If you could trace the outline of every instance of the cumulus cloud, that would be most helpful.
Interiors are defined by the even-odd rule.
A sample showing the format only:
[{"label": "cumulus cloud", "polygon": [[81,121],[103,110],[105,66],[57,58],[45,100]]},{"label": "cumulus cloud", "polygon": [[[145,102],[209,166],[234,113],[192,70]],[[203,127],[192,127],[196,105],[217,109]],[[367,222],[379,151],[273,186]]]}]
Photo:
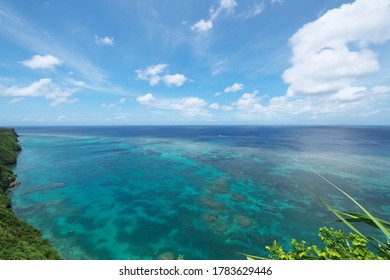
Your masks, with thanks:
[{"label": "cumulus cloud", "polygon": [[139,69],[135,71],[137,74],[137,79],[141,80],[145,80],[148,81],[151,86],[155,86],[156,85],[161,81],[162,81],[168,86],[175,86],[179,87],[183,85],[187,80],[187,78],[182,74],[175,74],[171,75],[167,73],[167,64],[158,64],[149,66],[145,69]]},{"label": "cumulus cloud", "polygon": [[[380,116],[384,114],[389,114],[388,105],[390,101],[390,86],[377,86],[370,88],[360,87],[360,89],[341,92],[340,96],[328,95],[308,95],[300,97],[282,96],[273,97],[267,103],[262,99],[267,99],[266,96],[259,96],[257,90],[251,93],[244,93],[237,101],[232,103],[230,107],[237,109],[240,113],[238,117],[248,120],[252,120],[267,119],[272,121],[283,119],[287,121],[293,116],[297,117],[302,116],[306,122],[308,118],[313,119],[336,119],[340,124],[340,120],[347,120],[347,118],[355,120],[359,119],[363,120],[367,117],[375,116]],[[222,105],[221,109],[224,109]]]},{"label": "cumulus cloud", "polygon": [[172,103],[169,107],[173,109],[177,109],[182,110],[183,108],[192,107],[203,107],[208,104],[207,103],[206,101],[200,98],[196,97],[185,97],[172,102]]},{"label": "cumulus cloud", "polygon": [[244,85],[240,83],[235,83],[231,86],[229,86],[224,89],[225,94],[226,93],[230,93],[239,91],[243,89],[244,89]]},{"label": "cumulus cloud", "polygon": [[328,118],[347,117],[356,119],[375,114],[379,115],[387,111],[388,115],[388,102],[389,100],[388,93],[375,95],[375,88],[374,88],[358,93],[366,96],[364,97],[356,98],[353,96],[352,100],[348,100],[347,95],[342,102],[337,98],[331,98],[328,96],[306,96],[305,98],[293,99],[285,96],[272,98],[263,114],[267,115],[283,114],[294,115],[298,115],[307,114],[310,118],[315,119],[321,117]]},{"label": "cumulus cloud", "polygon": [[227,105],[221,105],[217,103],[213,103],[208,106],[208,107],[213,110],[215,110],[219,109],[223,111],[232,111],[235,109],[231,106]]},{"label": "cumulus cloud", "polygon": [[369,75],[380,71],[380,64],[378,55],[373,47],[374,44],[383,44],[390,39],[390,6],[388,0],[371,1],[367,0],[357,0],[352,3],[343,5],[338,8],[328,11],[316,20],[305,25],[289,39],[293,54],[291,60],[292,66],[283,73],[282,78],[289,86],[286,95],[266,99],[268,103],[258,95],[258,91],[242,94],[238,100],[230,104],[241,113],[237,116],[247,119],[255,120],[259,118],[273,120],[285,117],[287,121],[291,115],[314,119],[321,118],[327,120],[334,119],[340,122],[340,118],[354,120],[359,119],[364,120],[365,117],[378,116],[389,114],[390,90],[390,85],[373,85],[372,80],[369,85],[364,85],[364,78]]},{"label": "cumulus cloud", "polygon": [[163,80],[167,86],[178,86],[176,87],[182,86],[187,79],[183,74],[176,74],[172,75],[165,75],[163,78]]},{"label": "cumulus cloud", "polygon": [[152,103],[154,100],[155,102],[155,98],[152,93],[148,93],[142,96],[137,97],[136,101],[143,105],[148,105]]},{"label": "cumulus cloud", "polygon": [[109,37],[107,36],[103,37],[95,36],[95,42],[99,45],[108,45],[106,46],[113,45],[114,43],[114,39],[113,37]]},{"label": "cumulus cloud", "polygon": [[225,105],[224,105],[220,107],[222,108],[221,109],[224,111],[231,111],[235,109],[231,106]]},{"label": "cumulus cloud", "polygon": [[259,113],[264,111],[264,107],[259,103],[261,99],[262,98],[258,96],[258,92],[256,89],[254,92],[250,93],[246,93],[242,94],[242,95],[237,102],[236,102],[232,104],[238,108],[236,109],[238,109],[247,113]]},{"label": "cumulus cloud", "polygon": [[171,100],[167,103],[164,104],[163,109],[177,110],[182,112],[185,116],[191,117],[200,116],[208,116],[209,114],[206,109],[203,108],[207,105],[207,102],[203,99],[196,97],[186,97],[179,99]]},{"label": "cumulus cloud", "polygon": [[225,9],[230,10],[236,7],[237,5],[236,1],[234,0],[221,0],[220,3],[220,8],[221,8]]},{"label": "cumulus cloud", "polygon": [[365,87],[351,87],[351,86],[340,90],[336,93],[330,96],[330,99],[335,100],[346,102],[351,101],[356,101],[360,99],[364,98],[364,94],[368,93],[367,92],[367,88]]},{"label": "cumulus cloud", "polygon": [[20,98],[29,97],[42,97],[54,101],[50,104],[54,106],[64,103],[72,103],[77,101],[77,98],[70,99],[73,93],[79,90],[75,89],[62,89],[54,83],[50,78],[44,78],[34,82],[30,85],[23,87],[14,86],[6,88],[0,90],[0,95],[8,97]]},{"label": "cumulus cloud", "polygon": [[44,56],[38,55],[34,55],[31,59],[27,60],[21,62],[21,64],[29,68],[34,69],[45,69],[54,70],[55,66],[63,64],[63,61],[62,61],[58,58],[52,55],[42,55]]},{"label": "cumulus cloud", "polygon": [[318,19],[305,25],[289,39],[293,51],[292,66],[283,73],[283,81],[289,84],[288,96],[327,95],[336,100],[350,101],[359,99],[366,88],[354,85],[357,79],[380,70],[377,54],[369,47],[373,44],[383,43],[390,39],[390,6],[388,0],[373,1],[369,0],[357,0],[350,4],[344,4],[339,8],[328,11]]},{"label": "cumulus cloud", "polygon": [[178,99],[157,99],[150,93],[146,94],[146,95],[138,97],[137,100],[140,104],[149,106],[153,108],[167,110],[180,111],[182,115],[189,117],[202,116],[209,116],[208,111],[204,108],[207,106],[207,102],[203,99],[196,97],[185,97]]},{"label": "cumulus cloud", "polygon": [[386,94],[390,93],[390,86],[376,86],[372,88],[372,92],[375,94]]},{"label": "cumulus cloud", "polygon": [[153,65],[149,66],[145,69],[139,69],[135,71],[137,74],[137,79],[141,80],[145,80],[148,81],[151,86],[154,86],[158,84],[161,79],[161,78],[160,74],[166,69],[167,65],[165,64],[156,64],[158,65]]},{"label": "cumulus cloud", "polygon": [[211,109],[214,109],[215,110],[220,108],[220,105],[217,103],[213,103],[209,105],[210,110]]}]

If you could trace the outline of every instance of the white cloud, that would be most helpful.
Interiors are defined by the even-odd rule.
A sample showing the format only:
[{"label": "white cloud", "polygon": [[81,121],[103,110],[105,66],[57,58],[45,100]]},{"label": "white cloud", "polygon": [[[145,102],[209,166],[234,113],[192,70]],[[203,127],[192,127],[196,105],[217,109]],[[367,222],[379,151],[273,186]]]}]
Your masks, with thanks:
[{"label": "white cloud", "polygon": [[266,106],[261,104],[262,99],[257,92],[243,94],[237,102],[231,104],[242,113],[239,117],[248,120],[252,120],[267,119],[272,121],[284,119],[286,122],[293,116],[303,116],[303,120],[312,119],[320,119],[325,120],[334,118],[339,123],[343,123],[347,118],[355,120],[358,119],[363,120],[374,115],[378,116],[385,114],[389,115],[388,105],[390,101],[390,86],[377,86],[370,89],[363,87],[356,87],[354,90],[341,92],[337,95],[306,95],[301,97],[281,96],[271,98]]},{"label": "white cloud", "polygon": [[191,30],[197,32],[206,32],[212,29],[213,25],[212,21],[211,20],[207,20],[201,19],[201,20],[191,26]]},{"label": "white cloud", "polygon": [[143,70],[138,68],[135,72],[137,73],[137,79],[141,80],[145,80],[148,81],[151,86],[155,86],[156,85],[161,81],[162,81],[168,86],[176,86],[178,87],[183,85],[187,80],[187,78],[182,74],[172,74],[174,75],[167,74],[163,74],[167,72],[167,64],[159,64],[155,65],[152,65]]},{"label": "white cloud", "polygon": [[225,105],[224,105],[220,108],[224,111],[231,111],[235,109],[231,106]]},{"label": "white cloud", "polygon": [[214,96],[221,96],[223,94],[220,92],[216,92],[215,91]]},{"label": "white cloud", "polygon": [[68,82],[74,86],[85,88],[88,88],[88,86],[84,81],[68,80]]},{"label": "white cloud", "polygon": [[390,86],[376,86],[372,88],[372,92],[375,94],[386,94],[390,93]]},{"label": "white cloud", "polygon": [[225,94],[226,93],[230,93],[239,91],[243,89],[244,89],[244,85],[240,83],[235,83],[231,86],[229,86],[224,89]]},{"label": "white cloud", "polygon": [[[366,0],[358,0],[350,4],[343,5],[339,8],[328,11],[318,19],[305,25],[294,34],[290,39],[293,55],[291,60],[292,66],[283,73],[283,78],[289,87],[286,95],[271,98],[267,104],[263,104],[262,100],[257,91],[250,93],[245,93],[231,106],[240,111],[238,116],[248,120],[267,119],[271,120],[282,119],[288,121],[290,116],[302,116],[302,120],[309,118],[327,120],[331,119],[339,121],[347,117],[351,120],[362,119],[368,117],[386,115],[390,113],[388,109],[390,98],[390,85],[377,85],[365,86],[363,77],[381,70],[378,55],[371,46],[383,43],[390,39],[390,6],[387,0],[370,1]],[[229,90],[235,88],[232,86],[227,88]]]},{"label": "white cloud", "polygon": [[196,97],[187,97],[180,99],[182,104],[186,107],[202,107],[207,105],[207,102],[204,100],[200,98]]},{"label": "white cloud", "polygon": [[43,97],[50,100],[54,101],[50,104],[54,106],[63,103],[72,103],[77,101],[77,98],[69,99],[78,89],[62,89],[54,83],[48,78],[44,78],[34,82],[30,86],[21,87],[13,86],[0,90],[0,95],[4,96],[17,98],[26,97]]},{"label": "white cloud", "polygon": [[21,17],[5,5],[1,4],[2,11],[0,13],[0,31],[4,37],[14,42],[18,46],[35,52],[41,54],[51,54],[56,57],[60,58],[65,62],[67,67],[77,75],[81,75],[83,79],[89,80],[88,82],[100,87],[105,84],[105,92],[109,92],[109,89],[118,88],[108,81],[106,76],[102,70],[80,53],[74,52],[67,41],[63,41],[62,35],[55,38],[42,28],[31,21],[27,21]]},{"label": "white cloud", "polygon": [[181,111],[184,115],[189,117],[202,116],[207,116],[210,114],[204,108],[207,104],[208,103],[204,100],[200,98],[196,97],[186,97],[179,99],[171,100],[167,103],[164,104],[163,109],[177,110]]},{"label": "white cloud", "polygon": [[148,105],[155,101],[155,98],[152,93],[148,93],[142,96],[140,96],[136,98],[137,102],[138,102],[143,105]]},{"label": "white cloud", "polygon": [[332,95],[335,100],[353,101],[359,99],[366,88],[354,85],[357,79],[380,70],[377,54],[371,49],[369,45],[382,43],[390,39],[390,6],[388,0],[373,1],[369,0],[358,0],[350,4],[344,4],[339,8],[328,11],[318,19],[305,25],[289,39],[293,53],[292,61],[293,65],[283,73],[283,80],[289,84],[288,96],[323,95]]},{"label": "white cloud", "polygon": [[238,14],[235,13],[235,10],[238,5],[235,0],[220,0],[218,4],[217,8],[211,8],[209,12],[209,19],[202,19],[198,21],[191,26],[191,30],[200,34],[207,34],[213,27],[216,20],[222,15],[229,15],[237,18],[241,18],[248,19],[256,16],[262,13],[265,7],[264,3],[256,3],[250,8]]},{"label": "white cloud", "polygon": [[145,69],[144,70],[138,69],[135,71],[137,74],[137,79],[141,80],[145,80],[148,81],[151,86],[154,86],[158,84],[161,79],[161,78],[160,74],[166,69],[167,65],[165,64],[156,64],[158,65],[153,65],[149,66]]},{"label": "white cloud", "polygon": [[137,100],[140,104],[149,106],[156,109],[168,110],[179,111],[185,116],[189,117],[204,116],[208,116],[210,115],[205,108],[207,106],[207,102],[201,98],[195,97],[185,97],[178,99],[157,99],[150,93],[146,94],[146,95],[138,97]]},{"label": "white cloud", "polygon": [[367,88],[365,87],[347,87],[345,88],[340,90],[335,94],[330,96],[330,99],[341,101],[346,101],[346,102],[350,101],[354,101],[364,98],[364,94],[367,92]]},{"label": "white cloud", "polygon": [[232,0],[220,0],[219,3],[218,7],[216,9],[212,8],[210,10],[210,17],[208,20],[202,19],[197,22],[191,26],[191,30],[195,32],[202,33],[206,33],[212,29],[214,21],[219,17],[222,12],[231,13],[232,13],[237,5],[236,1]]},{"label": "white cloud", "polygon": [[221,0],[220,3],[220,8],[226,9],[229,10],[234,9],[237,5],[237,4],[235,0]]},{"label": "white cloud", "polygon": [[113,45],[114,43],[114,38],[112,37],[104,36],[106,37],[101,37],[95,36],[95,42],[100,45]]},{"label": "white cloud", "polygon": [[213,103],[209,105],[209,108],[215,110],[220,108],[220,105],[217,103]]},{"label": "white cloud", "polygon": [[119,104],[123,104],[127,101],[126,98],[122,98],[119,100]]},{"label": "white cloud", "polygon": [[58,58],[52,55],[42,55],[44,56],[39,55],[35,55],[29,60],[22,61],[21,64],[22,64],[27,67],[33,69],[45,69],[54,70],[55,66],[63,64],[63,61],[62,61]]},{"label": "white cloud", "polygon": [[376,115],[389,114],[388,105],[390,101],[390,85],[381,85],[365,86],[362,78],[370,74],[380,71],[380,62],[371,45],[384,43],[390,39],[390,6],[387,0],[370,1],[366,0],[358,0],[350,4],[343,5],[339,8],[328,11],[318,19],[305,25],[290,38],[290,43],[293,51],[292,66],[283,73],[283,79],[289,86],[286,96],[272,97],[266,105],[261,103],[261,98],[256,92],[243,94],[233,106],[242,112],[242,117],[253,120],[260,118],[279,119],[284,116],[286,121],[290,115],[300,115],[314,119],[345,119],[347,115],[351,120]]},{"label": "white cloud", "polygon": [[163,80],[167,86],[178,86],[176,87],[182,86],[187,79],[183,74],[176,74],[172,75],[165,75],[163,78]]},{"label": "white cloud", "polygon": [[227,105],[222,105],[221,107],[221,105],[217,103],[213,103],[208,106],[209,108],[214,110],[221,109],[223,111],[232,111],[235,109],[231,106]]},{"label": "white cloud", "polygon": [[261,97],[257,96],[258,92],[257,90],[251,93],[244,93],[237,102],[236,102],[232,104],[238,108],[236,109],[238,109],[245,112],[246,113],[259,113],[264,111],[264,107],[259,103],[261,99]]}]

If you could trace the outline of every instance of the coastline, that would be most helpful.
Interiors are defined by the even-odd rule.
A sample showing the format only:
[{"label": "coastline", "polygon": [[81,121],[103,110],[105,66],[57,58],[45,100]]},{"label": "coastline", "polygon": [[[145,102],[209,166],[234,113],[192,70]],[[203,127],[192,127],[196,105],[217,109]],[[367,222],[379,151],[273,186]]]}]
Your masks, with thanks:
[{"label": "coastline", "polygon": [[15,175],[10,168],[17,163],[17,154],[22,150],[17,139],[18,136],[15,130],[11,128],[0,128],[0,219],[0,260],[56,260],[61,258],[58,253],[47,240],[42,240],[40,231],[18,218],[14,213],[12,209],[12,201],[6,194],[13,188],[19,185]]}]

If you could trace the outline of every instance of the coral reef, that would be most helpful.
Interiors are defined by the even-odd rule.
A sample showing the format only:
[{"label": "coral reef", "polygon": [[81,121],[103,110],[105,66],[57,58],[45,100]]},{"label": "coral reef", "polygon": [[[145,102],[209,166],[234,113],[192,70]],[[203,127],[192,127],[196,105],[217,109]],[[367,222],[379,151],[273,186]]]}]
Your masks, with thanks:
[{"label": "coral reef", "polygon": [[205,198],[201,198],[199,201],[201,205],[210,209],[217,210],[221,210],[225,209],[225,204],[222,202],[216,201],[209,198],[203,197]]},{"label": "coral reef", "polygon": [[233,218],[235,223],[242,228],[247,228],[252,226],[252,220],[248,217],[244,215],[240,214],[237,214],[233,216]]}]

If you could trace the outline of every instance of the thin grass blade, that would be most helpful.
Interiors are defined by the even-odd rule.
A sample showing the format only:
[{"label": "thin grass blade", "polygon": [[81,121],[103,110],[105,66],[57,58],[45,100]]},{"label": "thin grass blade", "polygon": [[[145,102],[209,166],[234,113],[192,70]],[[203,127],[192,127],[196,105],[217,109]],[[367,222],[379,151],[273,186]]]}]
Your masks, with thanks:
[{"label": "thin grass blade", "polygon": [[[340,188],[324,177],[316,171],[314,170],[315,173],[320,177],[327,182],[346,196],[353,202],[370,218],[378,227],[385,235],[389,240],[390,238],[390,231],[376,218],[361,205],[353,198],[348,194],[345,192]],[[341,220],[349,223],[349,222],[344,219]],[[342,215],[337,214],[340,216]]]},{"label": "thin grass blade", "polygon": [[[365,223],[376,228],[380,229],[370,218],[370,217],[364,214],[352,212],[347,212],[336,210],[337,211],[342,215],[350,217],[351,218],[346,218],[347,221],[352,222],[360,222]],[[390,222],[377,218],[376,219],[385,226],[390,226]],[[336,222],[341,222],[341,220],[337,220]]]}]

